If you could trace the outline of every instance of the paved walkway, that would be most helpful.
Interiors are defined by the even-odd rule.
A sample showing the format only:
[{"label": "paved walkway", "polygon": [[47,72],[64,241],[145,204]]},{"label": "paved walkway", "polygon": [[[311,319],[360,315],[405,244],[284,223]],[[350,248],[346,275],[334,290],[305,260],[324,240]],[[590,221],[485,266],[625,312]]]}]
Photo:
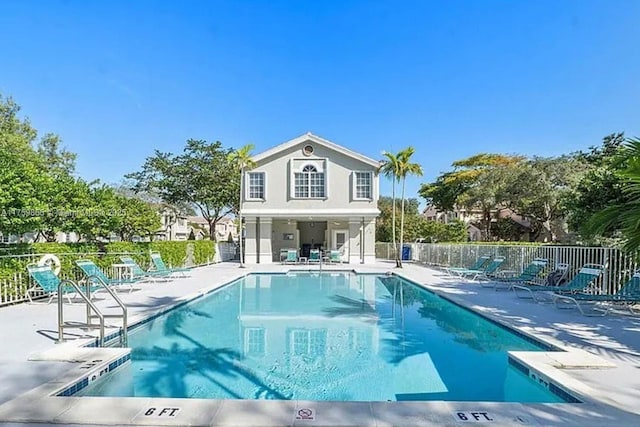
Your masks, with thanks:
[{"label": "paved walkway", "polygon": [[[391,263],[381,262],[370,266],[327,266],[323,268],[355,268],[359,271],[376,272],[393,271],[483,312],[490,316],[538,335],[545,336],[596,355],[616,366],[608,369],[563,369],[566,374],[592,388],[605,402],[600,412],[583,411],[579,405],[564,405],[562,410],[553,409],[548,405],[539,405],[539,414],[534,413],[538,425],[608,425],[612,420],[608,406],[614,406],[629,414],[640,414],[640,317],[616,314],[601,318],[583,317],[575,310],[559,310],[551,305],[538,304],[517,298],[510,292],[497,292],[489,288],[482,288],[479,284],[455,280],[441,272],[417,265],[406,263],[403,269],[395,269]],[[42,352],[57,347],[57,307],[55,303],[47,305],[37,304],[23,304],[0,308],[0,404],[61,375],[73,364],[69,362],[42,360]],[[262,265],[241,269],[235,263],[225,263],[196,269],[191,277],[168,282],[141,284],[131,293],[118,293],[129,308],[130,323],[197,295],[216,285],[221,285],[252,271],[279,271],[292,268],[308,268],[303,266]],[[70,320],[83,321],[84,305],[65,305],[65,317]],[[97,303],[100,308],[110,312],[116,310],[113,302],[105,298]],[[70,330],[65,334],[68,338],[87,337],[87,333],[80,330]],[[458,407],[470,405],[464,403]]]}]

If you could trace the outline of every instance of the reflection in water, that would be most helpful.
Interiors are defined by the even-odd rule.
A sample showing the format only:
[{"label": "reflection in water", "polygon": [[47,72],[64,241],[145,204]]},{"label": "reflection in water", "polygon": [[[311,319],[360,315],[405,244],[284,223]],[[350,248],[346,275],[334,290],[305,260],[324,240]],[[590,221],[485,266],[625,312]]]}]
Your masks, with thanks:
[{"label": "reflection in water", "polygon": [[[394,276],[355,275],[347,273],[301,274],[290,275],[251,275],[205,298],[198,300],[150,322],[131,335],[135,396],[265,399],[364,400],[468,400],[552,402],[558,399],[509,367],[506,350],[539,350],[534,345],[475,315]],[[120,392],[101,386],[100,394],[114,395]]]}]

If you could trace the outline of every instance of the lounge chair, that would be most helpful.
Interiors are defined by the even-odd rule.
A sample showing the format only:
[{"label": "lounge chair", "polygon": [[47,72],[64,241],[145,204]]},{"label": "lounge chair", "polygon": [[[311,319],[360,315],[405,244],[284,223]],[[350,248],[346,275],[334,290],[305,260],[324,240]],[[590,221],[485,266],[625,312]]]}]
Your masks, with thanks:
[{"label": "lounge chair", "polygon": [[192,270],[191,268],[185,267],[181,267],[171,268],[167,267],[162,258],[160,253],[156,252],[151,252],[150,256],[155,268],[156,269],[152,271],[163,272],[169,274],[177,274],[182,277],[187,277],[186,273]]},{"label": "lounge chair", "polygon": [[[34,285],[26,290],[26,295],[30,303],[33,303],[32,293],[37,291],[41,292],[44,291],[49,295],[48,305],[55,298],[58,296],[58,288],[61,280],[53,271],[49,265],[43,265],[29,264],[27,267],[28,274],[34,280]],[[64,293],[67,298],[69,303],[72,303],[71,294],[77,294],[77,291],[72,287],[69,286],[64,288]]]},{"label": "lounge chair", "polygon": [[332,263],[338,263],[342,264],[342,252],[339,250],[330,250],[329,255],[329,262]]},{"label": "lounge chair", "polygon": [[494,287],[495,290],[504,289],[510,290],[513,285],[519,283],[524,283],[533,282],[538,275],[545,269],[548,263],[548,259],[542,258],[536,258],[530,263],[529,263],[519,275],[515,275],[515,271],[503,270],[494,276],[492,281],[486,282],[481,286],[490,287]]},{"label": "lounge chair", "polygon": [[[572,279],[572,280],[563,285],[557,286],[550,286],[529,284],[529,285],[524,284],[520,285],[515,284],[512,288],[518,298],[531,298],[538,302],[547,301],[547,299],[538,297],[550,296],[554,299],[556,294],[560,294],[575,293],[583,291],[600,277],[603,273],[604,267],[598,264],[585,264]],[[525,291],[520,293],[517,291]]]},{"label": "lounge chair", "polygon": [[120,256],[121,261],[125,264],[129,265],[132,275],[131,279],[136,279],[140,280],[144,279],[155,280],[170,280],[169,277],[170,273],[159,271],[151,270],[153,271],[147,271],[141,268],[139,264],[130,256]]},{"label": "lounge chair", "polygon": [[319,249],[311,249],[309,254],[308,263],[320,263],[321,261],[321,254]]},{"label": "lounge chair", "polygon": [[283,249],[280,249],[279,258],[280,263],[285,264],[287,260],[288,256],[288,253],[289,249]]},{"label": "lounge chair", "polygon": [[[634,311],[633,306],[640,303],[640,271],[636,271],[626,284],[625,284],[614,294],[602,295],[581,293],[577,293],[570,295],[556,294],[552,297],[557,308],[574,308],[574,305],[584,316],[604,316],[614,309],[618,305],[623,305],[627,307],[632,314],[638,314]],[[592,312],[585,312],[584,308],[582,304],[594,305]],[[600,304],[605,302],[605,306]]]},{"label": "lounge chair", "polygon": [[489,264],[483,269],[473,270],[471,269],[462,271],[457,274],[472,281],[479,279],[487,280],[491,280],[496,274],[506,257],[498,256],[493,258]]},{"label": "lounge chair", "polygon": [[490,256],[480,256],[473,265],[467,268],[463,267],[451,267],[445,268],[445,271],[451,274],[457,275],[461,272],[472,270],[480,270],[484,268],[490,262],[491,258]]},{"label": "lounge chair", "polygon": [[97,278],[103,285],[117,287],[127,287],[131,293],[134,289],[133,284],[137,282],[137,280],[132,278],[110,279],[92,260],[84,259],[76,260],[76,265],[82,270],[87,280],[91,278]]},{"label": "lounge chair", "polygon": [[286,256],[284,260],[285,265],[286,264],[290,264],[288,263],[294,264],[298,263],[298,253],[296,249],[287,249],[286,252]]}]

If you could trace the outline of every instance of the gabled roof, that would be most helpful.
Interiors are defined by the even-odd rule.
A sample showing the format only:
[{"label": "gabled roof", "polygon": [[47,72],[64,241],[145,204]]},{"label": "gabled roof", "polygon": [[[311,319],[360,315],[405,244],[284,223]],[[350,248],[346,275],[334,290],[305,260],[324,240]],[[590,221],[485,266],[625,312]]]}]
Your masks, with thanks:
[{"label": "gabled roof", "polygon": [[380,162],[336,144],[330,141],[313,134],[310,132],[307,133],[263,152],[253,156],[253,161],[258,162],[287,149],[308,141],[310,141],[340,153],[344,155],[358,160],[374,167],[378,167],[382,164]]}]

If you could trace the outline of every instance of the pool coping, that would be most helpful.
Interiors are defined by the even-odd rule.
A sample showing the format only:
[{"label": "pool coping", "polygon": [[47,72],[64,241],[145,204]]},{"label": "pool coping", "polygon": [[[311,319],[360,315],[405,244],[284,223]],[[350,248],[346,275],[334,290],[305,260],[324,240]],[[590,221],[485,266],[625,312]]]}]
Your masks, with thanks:
[{"label": "pool coping", "polygon": [[[31,360],[62,360],[78,362],[63,375],[0,405],[0,421],[76,424],[127,425],[202,425],[237,426],[242,425],[265,426],[295,425],[370,426],[397,425],[442,425],[481,421],[493,425],[540,425],[547,415],[564,421],[577,420],[581,426],[589,425],[580,414],[589,413],[607,417],[606,425],[628,425],[639,422],[638,416],[616,408],[615,403],[559,369],[584,367],[599,368],[615,366],[586,351],[565,345],[547,336],[512,325],[500,318],[473,308],[468,302],[440,291],[397,272],[393,274],[444,298],[487,319],[564,351],[509,352],[510,357],[534,372],[540,378],[556,383],[580,399],[583,403],[532,404],[497,402],[422,401],[418,402],[339,402],[294,400],[288,401],[189,399],[125,397],[62,397],[57,395],[87,377],[99,376],[109,373],[109,365],[126,357],[130,350],[119,348],[78,347],[92,343],[91,339],[72,341],[35,355]],[[253,272],[247,271],[238,274],[233,278],[188,294],[178,299],[175,304],[132,317],[132,325],[141,325],[166,312],[225,286]],[[367,274],[356,267],[343,270]],[[594,425],[602,425],[604,418],[600,419]]]}]

